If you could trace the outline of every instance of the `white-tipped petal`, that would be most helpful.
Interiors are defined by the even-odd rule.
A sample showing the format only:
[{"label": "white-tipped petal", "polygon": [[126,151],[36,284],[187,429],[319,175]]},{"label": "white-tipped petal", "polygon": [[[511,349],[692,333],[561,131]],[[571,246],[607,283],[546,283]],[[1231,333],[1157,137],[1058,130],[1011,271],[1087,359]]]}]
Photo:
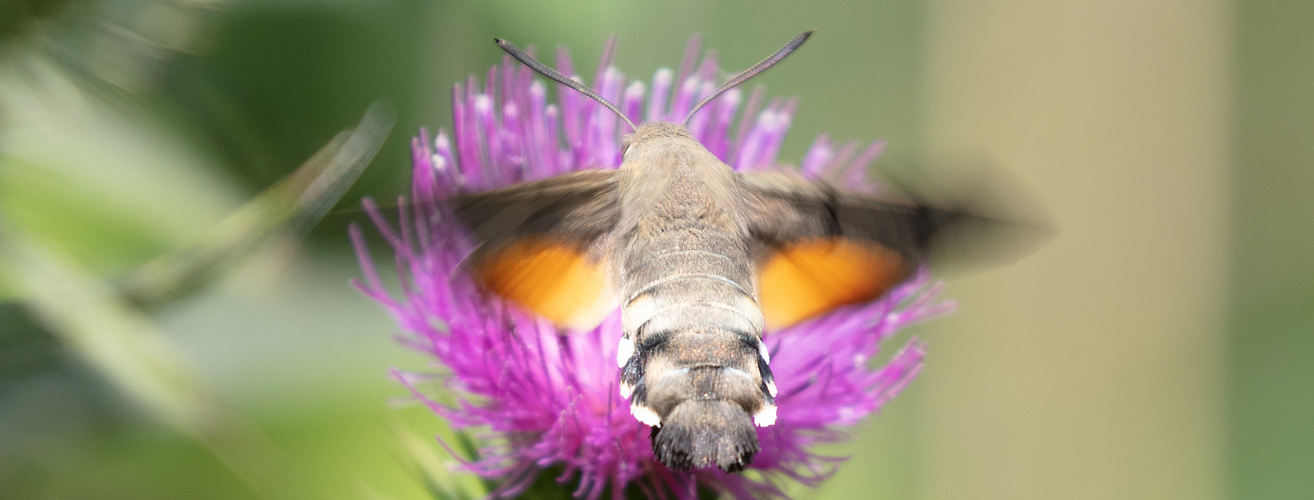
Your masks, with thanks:
[{"label": "white-tipped petal", "polygon": [[634,354],[636,349],[634,341],[630,338],[626,336],[623,336],[619,343],[617,354],[618,368],[624,368],[630,359]]},{"label": "white-tipped petal", "polygon": [[631,413],[640,422],[652,427],[660,427],[661,419],[655,412],[646,406],[637,404],[631,406]]},{"label": "white-tipped petal", "polygon": [[762,427],[767,427],[772,425],[776,422],[777,414],[777,406],[770,404],[766,404],[753,416],[755,425]]}]

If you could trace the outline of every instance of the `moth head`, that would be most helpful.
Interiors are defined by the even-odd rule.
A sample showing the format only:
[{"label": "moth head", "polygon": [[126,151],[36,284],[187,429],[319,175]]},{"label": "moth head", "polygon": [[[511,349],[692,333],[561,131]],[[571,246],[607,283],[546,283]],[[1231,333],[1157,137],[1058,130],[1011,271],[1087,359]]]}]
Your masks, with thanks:
[{"label": "moth head", "polygon": [[691,146],[699,144],[696,138],[691,135],[683,125],[670,122],[648,122],[638,127],[636,131],[624,138],[621,145],[622,157],[627,160],[634,154],[664,145],[679,146]]},{"label": "moth head", "polygon": [[626,134],[623,138],[620,147],[622,158],[622,162],[627,158],[632,144],[634,140],[635,134],[631,133],[632,134]]}]

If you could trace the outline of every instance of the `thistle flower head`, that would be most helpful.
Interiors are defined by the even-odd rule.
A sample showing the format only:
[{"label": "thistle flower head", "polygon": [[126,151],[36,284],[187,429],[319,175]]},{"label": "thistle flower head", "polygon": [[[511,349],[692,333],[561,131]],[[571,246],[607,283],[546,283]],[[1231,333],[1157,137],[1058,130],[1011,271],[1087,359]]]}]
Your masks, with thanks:
[{"label": "thistle flower head", "polygon": [[[453,133],[440,130],[432,141],[424,130],[412,141],[413,177],[411,200],[402,202],[395,228],[372,201],[365,200],[366,211],[395,253],[401,293],[386,291],[368,255],[361,230],[351,228],[365,277],[358,287],[385,307],[407,334],[401,342],[432,357],[447,370],[440,379],[456,401],[442,404],[419,388],[420,374],[393,372],[399,381],[456,429],[479,430],[485,447],[462,468],[498,482],[497,496],[513,496],[524,491],[540,472],[550,469],[581,498],[597,498],[608,492],[617,499],[629,492],[655,497],[695,498],[701,489],[742,498],[782,497],[786,478],[814,486],[833,472],[842,458],[821,456],[809,451],[815,444],[845,440],[846,430],[880,408],[913,378],[921,366],[924,344],[913,338],[881,367],[871,368],[871,359],[900,327],[946,311],[952,304],[932,301],[939,288],[923,271],[876,302],[855,306],[765,336],[778,389],[776,425],[756,429],[762,448],[744,473],[732,474],[713,469],[677,473],[656,462],[648,440],[649,428],[631,416],[628,403],[619,396],[616,351],[621,332],[619,311],[590,331],[570,335],[487,294],[456,270],[473,248],[443,201],[457,192],[482,190],[581,169],[620,166],[621,139],[629,128],[604,106],[564,88],[557,103],[549,103],[547,87],[508,57],[489,71],[483,85],[473,77],[453,90]],[[688,131],[710,151],[737,171],[773,166],[796,107],[795,99],[766,99],[759,89],[746,99],[734,89],[708,105],[688,123]],[[692,105],[714,89],[719,71],[714,53],[697,60],[697,38],[690,43],[679,71],[658,70],[649,84],[629,79],[608,64],[615,44],[608,45],[591,87],[614,103],[635,123],[682,120]],[[868,166],[881,152],[883,144],[834,143],[822,134],[813,143],[799,166],[806,176],[838,178],[851,189],[872,189],[864,177]],[[556,68],[566,75],[575,74],[565,50],[557,53]]]}]

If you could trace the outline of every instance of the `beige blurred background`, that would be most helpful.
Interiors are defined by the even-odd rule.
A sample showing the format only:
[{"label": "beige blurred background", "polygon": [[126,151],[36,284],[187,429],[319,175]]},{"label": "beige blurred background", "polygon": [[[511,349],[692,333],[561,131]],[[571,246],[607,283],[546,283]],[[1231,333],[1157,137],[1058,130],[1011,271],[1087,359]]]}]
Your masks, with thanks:
[{"label": "beige blurred background", "polygon": [[426,360],[392,343],[395,327],[385,313],[345,284],[358,273],[346,243],[345,224],[365,220],[353,207],[362,195],[389,200],[405,189],[409,136],[421,126],[448,128],[450,84],[501,59],[492,36],[525,45],[569,47],[579,67],[592,68],[609,33],[620,37],[616,66],[639,77],[677,63],[689,34],[701,33],[728,69],[747,66],[802,29],[819,30],[803,51],[756,81],[775,95],[800,95],[800,107],[781,157],[796,162],[814,136],[890,140],[888,164],[986,165],[1001,172],[1058,230],[1046,246],[1011,266],[950,276],[946,295],[960,301],[959,313],[913,329],[932,344],[925,368],[908,390],[832,452],[853,455],[837,476],[803,498],[1183,498],[1314,498],[1314,262],[1314,96],[1314,5],[1275,1],[928,1],[766,2],[443,1],[130,3],[28,0],[0,7],[0,204],[5,238],[65,271],[69,297],[119,279],[145,260],[193,241],[226,213],[283,177],[380,97],[392,99],[398,123],[372,166],[335,212],[305,238],[284,238],[195,294],[144,311],[106,299],[126,325],[159,341],[189,380],[235,416],[233,447],[159,414],[76,343],[77,321],[39,321],[34,288],[7,262],[0,314],[0,498],[259,498],[260,474],[230,464],[266,452],[299,478],[286,495],[334,498],[426,498],[403,435],[425,443],[442,425],[424,409],[389,403],[405,392],[386,378],[387,368],[424,369]]}]

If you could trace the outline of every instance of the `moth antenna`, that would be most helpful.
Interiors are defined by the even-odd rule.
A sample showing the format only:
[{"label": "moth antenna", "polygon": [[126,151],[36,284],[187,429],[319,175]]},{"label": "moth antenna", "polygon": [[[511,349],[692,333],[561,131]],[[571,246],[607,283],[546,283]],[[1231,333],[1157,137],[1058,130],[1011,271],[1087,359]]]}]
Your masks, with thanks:
[{"label": "moth antenna", "polygon": [[750,68],[733,76],[708,96],[696,104],[686,116],[683,123],[687,126],[692,117],[702,108],[720,95],[768,69],[785,58],[801,46],[812,34],[814,30],[808,30],[796,36],[774,53]]},{"label": "moth antenna", "polygon": [[613,112],[628,124],[633,130],[637,130],[637,126],[614,104],[604,98],[591,89],[536,60],[518,47],[503,39],[495,38],[496,44],[514,58],[536,72],[556,82],[569,87],[598,102]]}]

